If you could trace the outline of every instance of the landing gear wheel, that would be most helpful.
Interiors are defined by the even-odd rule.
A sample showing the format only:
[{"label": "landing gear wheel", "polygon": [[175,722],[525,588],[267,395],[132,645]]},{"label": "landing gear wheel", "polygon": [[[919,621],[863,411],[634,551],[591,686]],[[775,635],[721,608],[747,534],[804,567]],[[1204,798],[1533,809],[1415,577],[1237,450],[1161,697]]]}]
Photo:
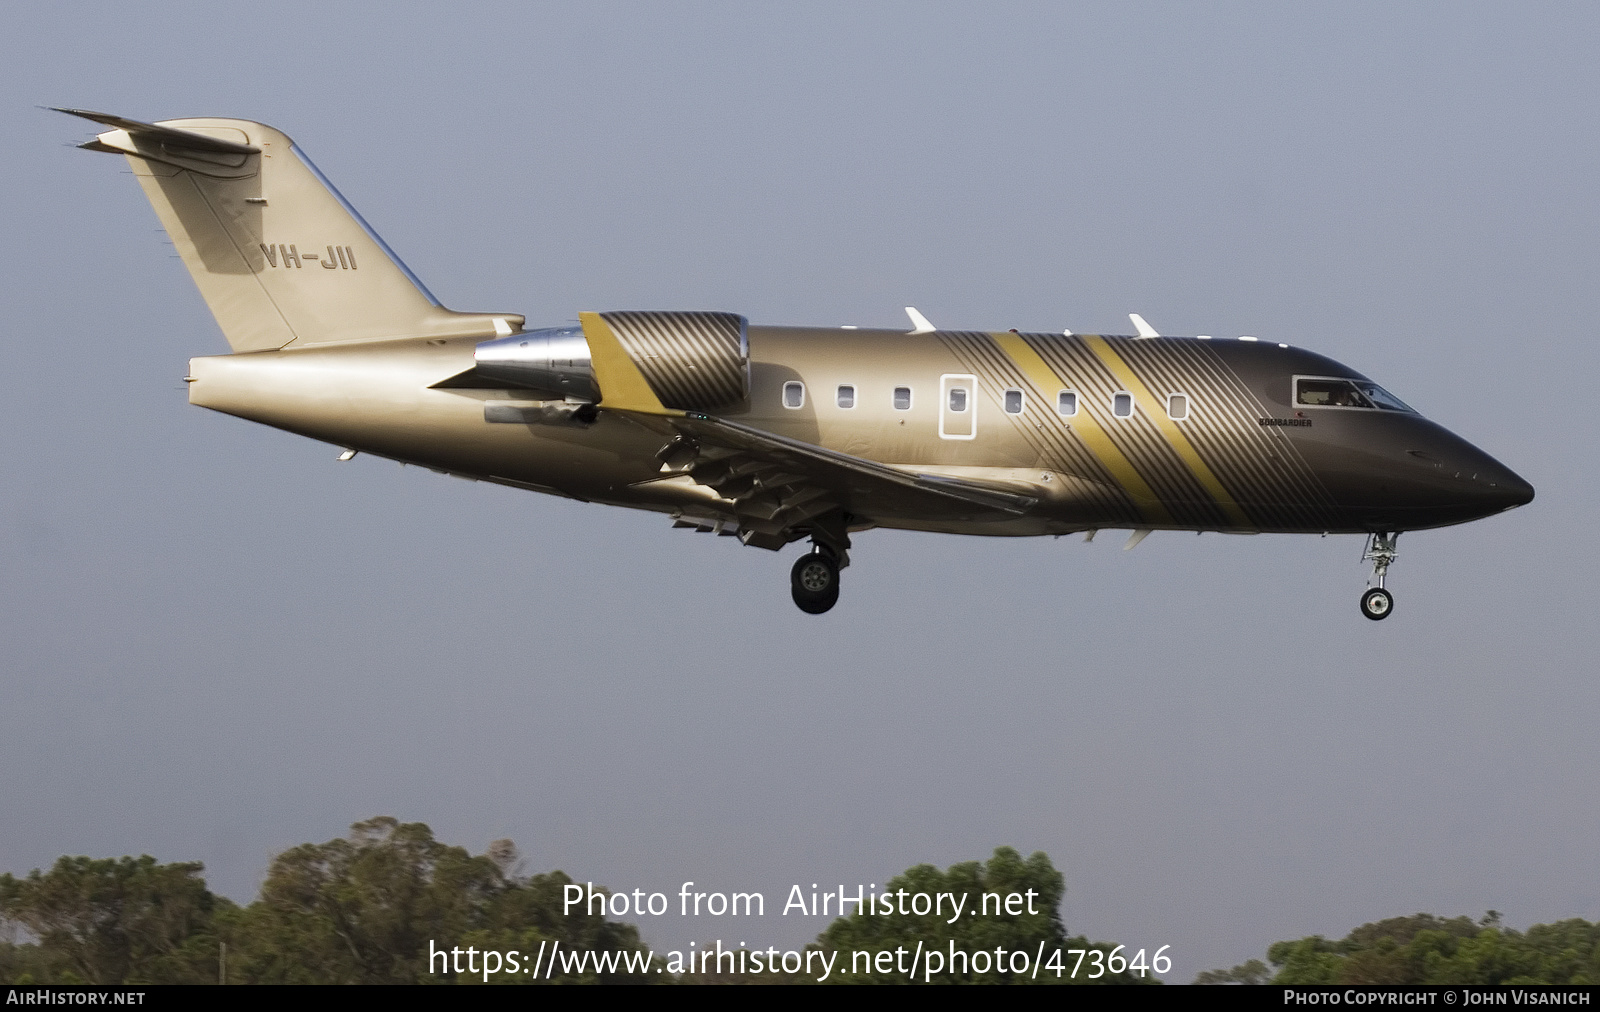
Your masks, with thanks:
[{"label": "landing gear wheel", "polygon": [[802,555],[791,570],[791,586],[793,600],[800,609],[809,614],[821,614],[831,609],[838,600],[839,590],[839,569],[831,557],[821,551]]},{"label": "landing gear wheel", "polygon": [[1385,619],[1393,610],[1393,596],[1384,588],[1371,588],[1363,594],[1360,604],[1362,614],[1369,619],[1375,621]]}]

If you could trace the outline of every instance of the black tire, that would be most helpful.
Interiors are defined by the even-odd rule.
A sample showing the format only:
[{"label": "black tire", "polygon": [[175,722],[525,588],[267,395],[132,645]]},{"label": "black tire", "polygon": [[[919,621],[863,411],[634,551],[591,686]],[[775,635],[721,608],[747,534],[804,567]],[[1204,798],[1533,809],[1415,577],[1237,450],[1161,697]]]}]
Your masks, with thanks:
[{"label": "black tire", "polygon": [[1368,619],[1376,621],[1382,620],[1392,613],[1393,607],[1393,596],[1386,590],[1382,588],[1371,588],[1362,595],[1360,606],[1362,614]]},{"label": "black tire", "polygon": [[791,589],[794,602],[803,611],[809,614],[822,614],[831,609],[838,600],[839,592],[839,571],[835,562],[826,554],[814,552],[799,557],[791,572]]}]

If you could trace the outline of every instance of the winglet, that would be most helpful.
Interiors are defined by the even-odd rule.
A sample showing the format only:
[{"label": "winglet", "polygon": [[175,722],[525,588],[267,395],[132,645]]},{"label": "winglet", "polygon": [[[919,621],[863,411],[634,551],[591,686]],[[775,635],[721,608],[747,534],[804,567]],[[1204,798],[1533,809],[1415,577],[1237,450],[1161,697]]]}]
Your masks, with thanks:
[{"label": "winglet", "polygon": [[922,314],[916,308],[908,306],[904,308],[913,325],[913,329],[908,333],[915,334],[923,334],[935,332],[937,328]]},{"label": "winglet", "polygon": [[580,312],[579,319],[590,350],[591,365],[600,394],[600,405],[605,408],[660,415],[682,415],[665,407],[604,319],[596,312]]},{"label": "winglet", "polygon": [[1156,338],[1161,336],[1137,313],[1128,315],[1134,325],[1139,338]]}]

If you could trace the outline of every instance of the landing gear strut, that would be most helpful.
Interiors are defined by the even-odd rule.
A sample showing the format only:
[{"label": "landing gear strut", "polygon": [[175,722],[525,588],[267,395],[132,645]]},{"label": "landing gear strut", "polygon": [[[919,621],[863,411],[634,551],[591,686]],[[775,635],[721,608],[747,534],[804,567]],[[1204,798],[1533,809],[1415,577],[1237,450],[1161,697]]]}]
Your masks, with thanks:
[{"label": "landing gear strut", "polygon": [[1400,532],[1388,533],[1373,533],[1369,535],[1362,559],[1373,563],[1373,574],[1369,581],[1369,589],[1362,595],[1360,604],[1362,613],[1368,619],[1376,621],[1384,619],[1392,612],[1394,604],[1392,595],[1384,586],[1388,568],[1398,556],[1396,545]]}]

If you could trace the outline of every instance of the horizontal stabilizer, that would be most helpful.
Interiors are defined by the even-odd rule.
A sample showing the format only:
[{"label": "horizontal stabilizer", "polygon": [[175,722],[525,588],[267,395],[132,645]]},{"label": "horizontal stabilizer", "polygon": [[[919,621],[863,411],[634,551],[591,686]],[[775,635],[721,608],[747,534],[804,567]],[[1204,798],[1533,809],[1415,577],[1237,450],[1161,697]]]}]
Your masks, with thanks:
[{"label": "horizontal stabilizer", "polygon": [[[87,110],[50,107],[52,111],[57,111],[123,130],[130,135],[152,139],[169,147],[227,154],[257,154],[261,150],[256,146],[156,124],[145,123],[107,114]],[[79,146],[92,150],[110,150],[119,153],[134,153],[107,145],[98,140]]]}]

